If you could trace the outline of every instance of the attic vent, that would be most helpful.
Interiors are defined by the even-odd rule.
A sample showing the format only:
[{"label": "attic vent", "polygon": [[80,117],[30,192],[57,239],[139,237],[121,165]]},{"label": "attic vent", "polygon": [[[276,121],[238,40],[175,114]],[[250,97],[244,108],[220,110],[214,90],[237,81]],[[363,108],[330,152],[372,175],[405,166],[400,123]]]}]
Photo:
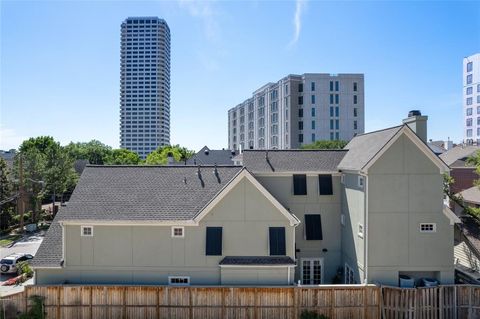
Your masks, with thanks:
[{"label": "attic vent", "polygon": [[204,154],[208,156],[209,154],[209,150],[204,150]]}]

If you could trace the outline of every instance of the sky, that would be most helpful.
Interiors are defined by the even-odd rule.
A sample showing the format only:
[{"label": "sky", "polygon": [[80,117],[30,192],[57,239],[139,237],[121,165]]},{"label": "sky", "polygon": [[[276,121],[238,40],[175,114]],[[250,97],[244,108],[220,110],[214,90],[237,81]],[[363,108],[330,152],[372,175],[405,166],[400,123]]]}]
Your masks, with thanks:
[{"label": "sky", "polygon": [[8,1],[0,0],[0,149],[16,148],[26,138],[44,135],[52,136],[62,144],[97,139],[115,148],[119,147],[120,41],[120,25],[125,18],[136,16],[157,16],[166,20],[171,31],[171,142],[196,150],[207,144],[210,148],[227,148],[227,110],[248,98],[258,88],[269,82],[274,82],[289,74],[318,73],[365,73],[365,126],[366,132],[400,124],[410,110],[419,109],[428,117],[428,139],[462,141],[462,59],[480,51],[480,2],[358,1],[133,1]]}]

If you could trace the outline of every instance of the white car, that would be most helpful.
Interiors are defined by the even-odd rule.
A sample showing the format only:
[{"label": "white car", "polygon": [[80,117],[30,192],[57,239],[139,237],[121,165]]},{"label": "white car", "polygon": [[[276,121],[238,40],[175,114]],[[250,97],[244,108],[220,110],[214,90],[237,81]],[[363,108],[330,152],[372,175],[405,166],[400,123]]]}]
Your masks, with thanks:
[{"label": "white car", "polygon": [[0,269],[1,273],[16,273],[17,271],[17,265],[19,262],[26,261],[33,259],[33,256],[31,254],[21,253],[14,253],[3,258],[0,262]]}]

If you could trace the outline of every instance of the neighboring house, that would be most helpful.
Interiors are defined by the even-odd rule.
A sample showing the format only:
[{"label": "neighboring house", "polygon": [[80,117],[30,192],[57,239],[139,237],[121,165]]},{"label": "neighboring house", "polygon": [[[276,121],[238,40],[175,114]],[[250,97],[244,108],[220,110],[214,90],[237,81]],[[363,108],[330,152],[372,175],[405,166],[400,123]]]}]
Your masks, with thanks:
[{"label": "neighboring house", "polygon": [[232,166],[214,167],[168,166],[87,166],[84,171],[67,206],[61,209],[42,243],[32,264],[35,270],[37,284],[85,283],[96,284],[161,284],[184,285],[256,284],[285,285],[292,284],[294,277],[294,233],[299,221],[288,211],[244,168]]},{"label": "neighboring house", "polygon": [[430,140],[427,144],[433,152],[437,155],[439,155],[445,152],[446,152],[447,149],[449,144],[453,144],[452,143],[451,141],[443,142],[445,141],[434,141]]},{"label": "neighboring house", "polygon": [[6,163],[8,168],[11,170],[13,170],[15,155],[16,155],[16,151],[15,149],[11,149],[7,151],[4,150],[0,150],[0,157],[4,159]]},{"label": "neighboring house", "polygon": [[234,163],[232,159],[238,154],[238,152],[224,149],[220,150],[211,150],[205,145],[200,151],[195,154],[185,162],[185,165],[233,165]]},{"label": "neighboring house", "polygon": [[455,230],[455,246],[454,251],[456,275],[456,281],[462,283],[469,283],[480,284],[480,222],[476,217],[468,216],[461,216],[462,223]]},{"label": "neighboring house", "polygon": [[479,179],[475,166],[467,163],[467,159],[478,151],[480,150],[480,147],[475,145],[467,145],[461,144],[443,153],[439,156],[450,168],[450,176],[454,179],[454,183],[450,187],[451,192],[454,194],[460,192],[473,186],[475,180]]},{"label": "neighboring house", "polygon": [[398,286],[400,275],[407,275],[417,280],[425,277],[437,279],[444,284],[454,283],[454,223],[461,222],[449,208],[443,206],[443,175],[449,168],[426,144],[426,117],[416,111],[399,126],[356,136],[343,150],[245,150],[242,155],[243,168],[239,166],[92,166],[86,168],[67,207],[61,210],[44,239],[33,264],[38,283],[105,283],[223,285],[235,284],[280,285],[296,283],[307,285],[338,283],[378,283]]}]

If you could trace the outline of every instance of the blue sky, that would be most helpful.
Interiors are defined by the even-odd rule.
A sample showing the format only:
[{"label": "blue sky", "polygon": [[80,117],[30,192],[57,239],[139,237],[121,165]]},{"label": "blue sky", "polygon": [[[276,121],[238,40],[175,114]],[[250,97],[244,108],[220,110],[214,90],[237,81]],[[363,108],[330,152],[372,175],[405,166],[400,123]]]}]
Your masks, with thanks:
[{"label": "blue sky", "polygon": [[374,1],[369,2],[279,1],[211,1],[148,1],[57,1],[53,2],[1,1],[0,6],[0,150],[15,147],[24,139],[32,136],[51,135],[62,143],[95,139],[118,148],[119,120],[120,24],[127,16],[159,16],[168,22],[171,32],[171,142],[197,150],[206,144],[214,148],[227,147],[227,110],[250,96],[253,91],[266,83],[292,73],[365,73],[366,132],[399,124],[410,109],[421,109],[429,118],[429,138],[462,140],[462,58],[480,51],[480,2],[406,2]]}]

